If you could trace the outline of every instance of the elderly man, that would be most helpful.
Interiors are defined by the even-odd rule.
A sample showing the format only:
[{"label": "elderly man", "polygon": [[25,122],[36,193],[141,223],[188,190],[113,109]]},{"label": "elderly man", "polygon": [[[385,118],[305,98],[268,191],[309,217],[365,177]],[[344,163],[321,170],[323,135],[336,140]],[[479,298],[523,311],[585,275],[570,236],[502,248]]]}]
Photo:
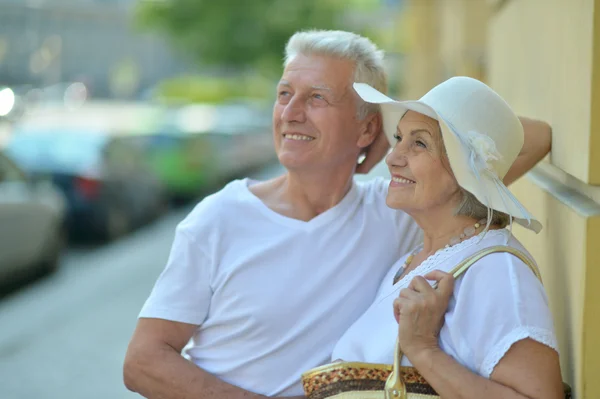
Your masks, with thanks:
[{"label": "elderly man", "polygon": [[[405,213],[388,208],[385,203],[388,182],[380,178],[364,183],[353,182],[358,160],[365,151],[368,155],[357,171],[365,172],[382,159],[390,147],[382,133],[379,110],[361,101],[352,88],[353,82],[365,82],[384,92],[386,84],[382,53],[368,39],[345,31],[313,31],[294,34],[286,48],[285,68],[278,86],[273,115],[274,148],[287,173],[269,181],[259,182],[246,179],[231,182],[219,192],[202,200],[177,228],[168,263],[143,308],[125,360],[124,377],[127,388],[150,398],[248,398],[301,396],[300,373],[330,360],[333,345],[351,324],[367,309],[387,269],[421,240],[418,226]],[[520,158],[508,175],[507,184],[526,172],[550,150],[550,128],[546,123],[524,120],[526,139]],[[191,339],[186,359],[180,353]]]}]

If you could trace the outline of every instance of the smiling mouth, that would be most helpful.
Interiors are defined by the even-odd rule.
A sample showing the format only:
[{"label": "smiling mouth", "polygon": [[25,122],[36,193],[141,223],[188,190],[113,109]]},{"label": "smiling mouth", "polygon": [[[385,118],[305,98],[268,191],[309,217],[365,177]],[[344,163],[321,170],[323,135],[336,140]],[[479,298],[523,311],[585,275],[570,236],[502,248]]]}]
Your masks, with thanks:
[{"label": "smiling mouth", "polygon": [[417,182],[401,177],[392,177],[392,181],[397,183],[408,184],[413,184]]},{"label": "smiling mouth", "polygon": [[283,134],[283,137],[286,139],[300,141],[311,141],[315,139],[312,137],[300,134]]}]

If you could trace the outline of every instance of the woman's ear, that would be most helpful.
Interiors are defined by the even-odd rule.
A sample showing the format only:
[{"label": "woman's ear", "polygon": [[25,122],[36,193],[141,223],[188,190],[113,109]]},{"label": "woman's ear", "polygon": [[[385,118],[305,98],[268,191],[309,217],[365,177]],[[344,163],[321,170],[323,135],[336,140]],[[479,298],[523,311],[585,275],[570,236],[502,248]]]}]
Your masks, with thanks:
[{"label": "woman's ear", "polygon": [[359,122],[361,125],[361,133],[357,143],[358,147],[363,148],[368,147],[377,138],[379,134],[383,134],[382,123],[382,117],[380,112],[375,112],[377,113],[372,113],[365,117],[364,120]]}]

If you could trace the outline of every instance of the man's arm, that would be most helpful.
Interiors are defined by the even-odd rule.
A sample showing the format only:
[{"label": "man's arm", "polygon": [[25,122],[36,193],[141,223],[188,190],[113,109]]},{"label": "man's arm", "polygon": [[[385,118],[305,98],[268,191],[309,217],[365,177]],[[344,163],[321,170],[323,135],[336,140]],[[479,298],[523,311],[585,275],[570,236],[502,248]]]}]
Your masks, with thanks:
[{"label": "man's arm", "polygon": [[382,130],[380,132],[371,144],[366,148],[364,160],[359,164],[357,165],[355,173],[360,174],[368,174],[373,168],[376,165],[386,156],[390,148],[390,144]]},{"label": "man's arm", "polygon": [[517,158],[503,179],[505,184],[509,185],[529,171],[548,154],[551,148],[552,136],[552,129],[550,125],[545,122],[524,117],[519,117],[524,129],[524,143],[522,149]]},{"label": "man's arm", "polygon": [[124,383],[128,389],[150,399],[243,399],[256,399],[265,397],[226,383],[213,375],[201,369],[181,356],[181,352],[197,328],[195,325],[164,320],[160,319],[140,318],[126,354],[123,371]]}]

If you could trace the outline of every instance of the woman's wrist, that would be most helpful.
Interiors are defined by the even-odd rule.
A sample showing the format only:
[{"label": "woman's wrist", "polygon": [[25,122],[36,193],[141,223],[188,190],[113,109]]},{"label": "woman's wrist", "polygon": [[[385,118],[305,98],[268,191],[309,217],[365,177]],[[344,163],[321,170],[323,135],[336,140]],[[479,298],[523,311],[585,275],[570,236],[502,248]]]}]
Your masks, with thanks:
[{"label": "woman's wrist", "polygon": [[435,361],[436,357],[438,357],[440,353],[443,354],[443,352],[436,343],[436,345],[425,346],[405,352],[406,356],[414,367],[420,370],[425,369],[431,369]]}]

